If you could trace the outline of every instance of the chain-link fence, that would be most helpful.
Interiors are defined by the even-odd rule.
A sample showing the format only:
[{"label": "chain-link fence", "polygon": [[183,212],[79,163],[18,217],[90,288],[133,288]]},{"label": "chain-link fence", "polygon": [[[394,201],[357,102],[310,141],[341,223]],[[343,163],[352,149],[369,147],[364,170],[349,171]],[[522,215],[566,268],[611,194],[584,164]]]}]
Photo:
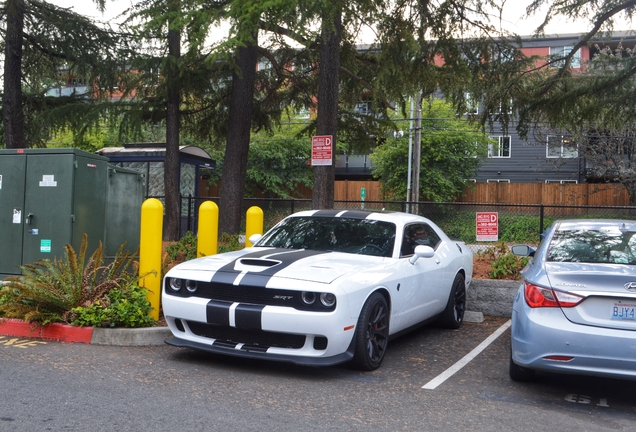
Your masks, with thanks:
[{"label": "chain-link fence", "polygon": [[[478,212],[496,212],[498,216],[498,242],[538,244],[541,235],[555,219],[575,219],[592,218],[636,220],[636,207],[620,206],[605,207],[599,206],[566,206],[531,204],[520,205],[512,204],[456,203],[375,201],[336,201],[333,208],[344,210],[399,211],[419,214],[431,220],[439,226],[452,238],[464,241],[475,251],[496,242],[477,242],[476,219]],[[257,206],[264,211],[264,229],[267,230],[283,218],[295,212],[311,209],[311,199],[281,199],[247,198],[243,200],[242,227],[245,226],[245,214],[250,207]],[[196,232],[197,212],[201,203],[207,200],[218,202],[218,198],[198,197],[183,197],[186,214],[182,214],[181,225],[181,235],[188,231]]]}]

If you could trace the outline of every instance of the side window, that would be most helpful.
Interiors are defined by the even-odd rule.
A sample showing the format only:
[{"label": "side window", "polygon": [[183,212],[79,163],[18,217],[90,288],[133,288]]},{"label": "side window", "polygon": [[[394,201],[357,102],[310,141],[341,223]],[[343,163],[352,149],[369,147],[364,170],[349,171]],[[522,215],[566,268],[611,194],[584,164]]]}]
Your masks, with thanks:
[{"label": "side window", "polygon": [[440,238],[434,230],[434,229],[427,224],[423,224],[422,226],[427,235],[429,243],[427,245],[431,246],[435,250],[439,244],[441,240]]},{"label": "side window", "polygon": [[405,227],[403,240],[402,241],[400,257],[404,257],[413,255],[415,246],[424,245],[430,246],[435,249],[441,240],[432,227],[426,224],[413,224]]}]

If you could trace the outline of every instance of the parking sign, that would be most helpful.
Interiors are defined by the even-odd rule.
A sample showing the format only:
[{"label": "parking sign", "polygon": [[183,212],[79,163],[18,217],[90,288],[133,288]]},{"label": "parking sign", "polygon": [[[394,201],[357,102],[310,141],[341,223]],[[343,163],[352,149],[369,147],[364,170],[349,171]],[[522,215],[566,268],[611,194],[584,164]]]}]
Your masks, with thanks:
[{"label": "parking sign", "polygon": [[498,212],[476,212],[476,241],[498,241]]},{"label": "parking sign", "polygon": [[312,166],[331,166],[332,164],[333,136],[312,136]]}]

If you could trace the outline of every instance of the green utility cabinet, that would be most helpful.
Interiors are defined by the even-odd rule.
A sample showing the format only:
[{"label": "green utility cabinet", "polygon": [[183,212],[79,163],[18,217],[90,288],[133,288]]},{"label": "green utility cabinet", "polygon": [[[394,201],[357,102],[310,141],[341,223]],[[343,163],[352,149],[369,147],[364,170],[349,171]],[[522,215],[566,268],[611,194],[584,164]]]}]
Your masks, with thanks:
[{"label": "green utility cabinet", "polygon": [[136,173],[109,166],[108,158],[75,149],[12,149],[0,151],[0,279],[20,273],[20,266],[45,259],[63,258],[65,244],[71,244],[78,253],[84,234],[88,236],[87,256],[93,253],[101,241],[105,248],[105,256],[113,255],[124,241],[128,242],[127,249],[135,251],[139,243],[140,210],[144,192],[143,177]]}]

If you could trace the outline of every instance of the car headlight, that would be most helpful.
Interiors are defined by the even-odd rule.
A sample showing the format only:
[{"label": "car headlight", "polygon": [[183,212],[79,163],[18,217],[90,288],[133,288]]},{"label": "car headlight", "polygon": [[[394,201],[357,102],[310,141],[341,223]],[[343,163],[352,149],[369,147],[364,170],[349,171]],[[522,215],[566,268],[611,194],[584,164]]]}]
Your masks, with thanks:
[{"label": "car headlight", "polygon": [[176,292],[180,291],[183,286],[184,281],[181,279],[175,278],[171,278],[169,281],[169,286],[172,290]]},{"label": "car headlight", "polygon": [[301,293],[301,301],[307,305],[313,305],[316,299],[316,294],[313,292],[307,292],[305,291]]},{"label": "car headlight", "polygon": [[320,296],[320,300],[321,304],[325,307],[330,308],[334,306],[336,302],[336,297],[334,294],[330,293],[321,293]]},{"label": "car headlight", "polygon": [[191,280],[187,280],[186,283],[186,288],[190,293],[194,293],[197,289],[197,281]]}]

